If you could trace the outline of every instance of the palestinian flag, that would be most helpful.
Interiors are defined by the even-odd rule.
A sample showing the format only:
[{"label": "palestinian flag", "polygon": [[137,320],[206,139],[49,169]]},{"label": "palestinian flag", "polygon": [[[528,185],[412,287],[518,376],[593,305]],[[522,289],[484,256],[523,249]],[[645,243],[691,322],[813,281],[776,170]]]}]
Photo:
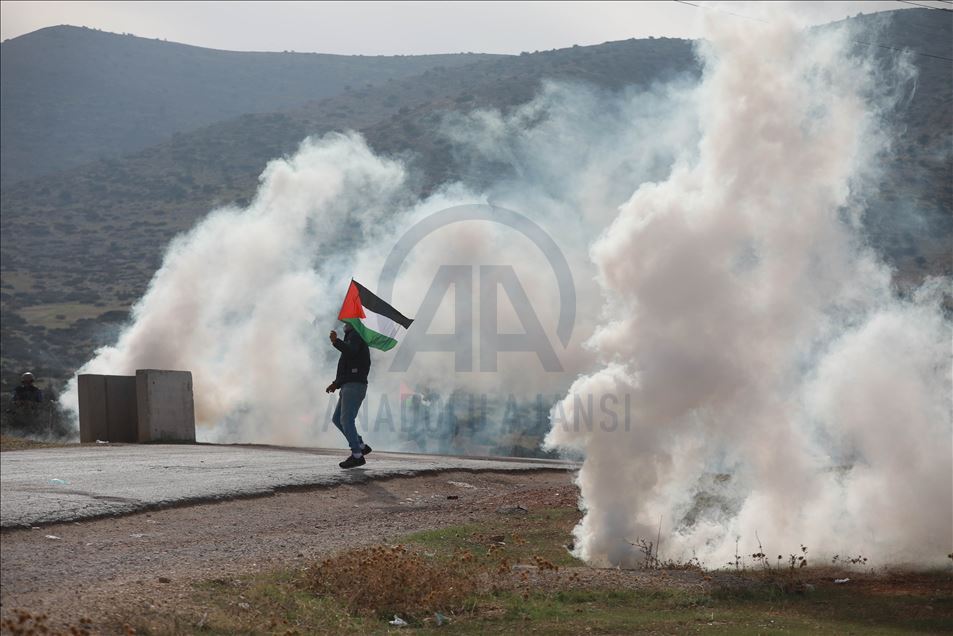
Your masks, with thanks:
[{"label": "palestinian flag", "polygon": [[368,346],[386,351],[392,349],[410,326],[413,320],[406,317],[361,285],[352,279],[338,317],[341,321],[351,324]]}]

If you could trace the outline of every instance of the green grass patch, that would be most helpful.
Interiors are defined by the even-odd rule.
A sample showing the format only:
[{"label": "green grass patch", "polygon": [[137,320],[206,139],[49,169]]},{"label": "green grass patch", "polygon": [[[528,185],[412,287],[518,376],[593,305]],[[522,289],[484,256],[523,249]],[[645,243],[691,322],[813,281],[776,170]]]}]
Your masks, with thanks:
[{"label": "green grass patch", "polygon": [[35,305],[20,308],[17,313],[30,325],[51,328],[60,328],[65,327],[81,319],[96,319],[102,314],[109,311],[128,311],[128,305],[117,304],[113,303],[108,306],[98,306],[84,303],[66,302]]},{"label": "green grass patch", "polygon": [[302,588],[296,581],[297,572],[282,570],[230,580],[217,579],[194,584],[189,608],[179,608],[174,613],[152,609],[141,611],[130,623],[139,634],[153,634],[157,636],[168,636],[182,634],[306,634],[323,633],[364,634],[375,627],[363,617],[349,613],[343,605],[329,598],[317,596]]},{"label": "green grass patch", "polygon": [[31,272],[4,270],[0,276],[0,287],[16,292],[31,291],[35,288],[36,275]]},{"label": "green grass patch", "polygon": [[[483,599],[482,607],[497,609],[464,617],[448,631],[458,634],[511,633],[529,630],[549,634],[709,633],[740,634],[790,633],[795,634],[885,634],[950,633],[952,624],[949,606],[921,605],[909,598],[891,603],[883,603],[880,597],[843,590],[822,591],[810,596],[797,596],[780,599],[720,599],[704,593],[662,588],[631,590],[579,590],[528,594],[509,593]],[[434,633],[442,630],[427,628],[419,633]]]},{"label": "green grass patch", "polygon": [[534,564],[537,557],[559,567],[579,566],[584,564],[570,554],[567,545],[571,539],[571,531],[581,517],[579,511],[573,508],[560,508],[542,511],[535,511],[520,515],[499,515],[482,523],[467,524],[414,533],[401,538],[400,542],[432,552],[439,557],[448,558],[461,551],[470,551],[474,556],[477,567],[500,563],[505,560],[511,564],[521,563]]}]

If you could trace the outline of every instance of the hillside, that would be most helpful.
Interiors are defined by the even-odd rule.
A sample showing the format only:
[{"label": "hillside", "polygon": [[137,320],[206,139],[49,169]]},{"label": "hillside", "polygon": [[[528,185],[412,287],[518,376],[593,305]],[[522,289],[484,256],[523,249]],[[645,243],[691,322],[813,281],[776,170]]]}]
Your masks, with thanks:
[{"label": "hillside", "polygon": [[916,67],[917,79],[890,117],[894,124],[894,146],[885,158],[880,191],[869,199],[864,221],[870,242],[896,267],[898,282],[902,285],[920,280],[927,275],[953,275],[953,122],[953,46],[953,14],[923,9],[910,9],[850,19],[860,26],[854,39],[858,50],[873,50],[884,65],[894,63],[902,56],[897,49],[907,50],[907,59]]},{"label": "hillside", "polygon": [[467,54],[412,56],[350,56],[304,53],[261,53],[221,51],[70,26],[45,28],[0,44],[0,125],[2,129],[0,178],[5,182],[48,174],[103,158],[117,157],[159,143],[177,132],[184,132],[247,113],[273,112],[301,106],[306,102],[418,74],[435,67],[450,68],[500,56]]},{"label": "hillside", "polygon": [[[700,72],[689,41],[665,39],[633,40],[485,60],[454,68],[432,68],[419,75],[352,90],[287,111],[245,115],[196,130],[120,159],[97,161],[56,175],[4,185],[0,203],[3,209],[0,254],[2,260],[3,366],[5,384],[27,365],[46,378],[65,378],[101,344],[112,340],[131,303],[140,296],[159,262],[166,242],[176,233],[187,228],[216,204],[247,201],[257,185],[257,176],[268,160],[293,150],[306,135],[353,128],[362,132],[376,151],[406,158],[420,176],[420,193],[454,178],[476,182],[501,175],[474,174],[434,128],[443,113],[481,108],[506,109],[531,99],[545,79],[580,81],[610,91]],[[870,240],[898,269],[903,280],[918,280],[928,274],[951,274],[953,267],[949,246],[953,231],[953,186],[950,182],[953,86],[949,63],[932,57],[913,56],[920,75],[915,89],[894,116],[901,130],[886,168],[881,191],[872,199],[865,222]],[[953,24],[926,10],[907,10],[853,19],[866,32],[875,32],[877,42],[947,57]],[[899,55],[893,49],[876,49],[885,62]]]}]

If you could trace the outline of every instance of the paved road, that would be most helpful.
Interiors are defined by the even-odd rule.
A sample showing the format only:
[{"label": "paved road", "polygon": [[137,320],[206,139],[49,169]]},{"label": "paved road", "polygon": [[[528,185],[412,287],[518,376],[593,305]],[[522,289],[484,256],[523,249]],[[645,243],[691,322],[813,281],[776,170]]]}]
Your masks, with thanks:
[{"label": "paved road", "polygon": [[253,446],[200,445],[103,445],[0,452],[0,526],[5,529],[133,513],[146,509],[240,497],[266,495],[280,489],[329,486],[365,481],[369,479],[416,475],[441,470],[527,470],[544,468],[571,469],[571,464],[555,461],[502,458],[471,458],[374,452],[364,467],[343,472],[337,465],[341,458],[341,451]]}]

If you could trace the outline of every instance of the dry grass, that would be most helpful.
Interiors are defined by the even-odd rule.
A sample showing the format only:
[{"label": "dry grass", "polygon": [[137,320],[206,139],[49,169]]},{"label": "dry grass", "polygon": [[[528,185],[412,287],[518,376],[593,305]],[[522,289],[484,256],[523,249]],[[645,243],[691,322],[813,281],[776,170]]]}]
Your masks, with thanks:
[{"label": "dry grass", "polygon": [[[88,636],[95,631],[89,618],[81,618],[78,624],[71,624],[59,629],[49,626],[49,617],[44,613],[35,613],[24,610],[14,610],[8,617],[0,620],[0,632],[8,633],[14,636]],[[122,632],[128,635],[137,633],[134,629],[125,625]]]},{"label": "dry grass", "polygon": [[467,564],[473,560],[472,554],[465,552],[459,553],[450,560],[437,560],[401,545],[391,546],[378,546],[344,552],[306,568],[301,579],[304,587],[317,594],[334,598],[354,614],[370,613],[382,618],[397,614],[407,620],[416,620],[435,612],[457,613],[465,610],[466,601],[478,588],[477,578]]},{"label": "dry grass", "polygon": [[55,442],[41,441],[4,434],[0,436],[0,452],[19,450],[25,450],[41,448],[47,448],[62,447],[73,444]]}]

